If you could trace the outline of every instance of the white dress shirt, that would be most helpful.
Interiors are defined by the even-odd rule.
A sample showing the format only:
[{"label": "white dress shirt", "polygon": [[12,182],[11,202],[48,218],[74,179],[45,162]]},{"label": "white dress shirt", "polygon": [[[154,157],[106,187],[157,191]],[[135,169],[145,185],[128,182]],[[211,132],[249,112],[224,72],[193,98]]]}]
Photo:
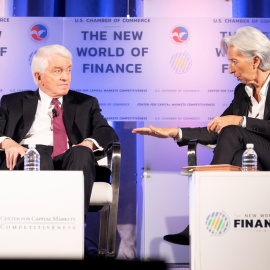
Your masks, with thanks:
[{"label": "white dress shirt", "polygon": [[[245,90],[251,100],[251,106],[249,106],[248,118],[249,117],[254,118],[263,119],[264,115],[265,105],[268,89],[268,86],[270,81],[270,77],[269,75],[266,81],[261,89],[259,93],[261,97],[261,101],[258,103],[256,99],[254,98],[253,93],[253,88],[252,88],[247,85],[245,86]],[[242,127],[245,128],[246,126],[246,118],[244,115],[244,121],[243,119]]]}]

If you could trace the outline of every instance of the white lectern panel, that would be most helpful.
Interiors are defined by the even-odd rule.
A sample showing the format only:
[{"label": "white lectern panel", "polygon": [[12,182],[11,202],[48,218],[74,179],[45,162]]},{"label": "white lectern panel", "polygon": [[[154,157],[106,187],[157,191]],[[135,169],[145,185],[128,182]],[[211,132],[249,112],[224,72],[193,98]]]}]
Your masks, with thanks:
[{"label": "white lectern panel", "polygon": [[0,258],[8,259],[12,258],[25,259],[83,259],[84,233],[84,190],[83,173],[78,171],[43,171],[35,172],[13,171],[0,171]]},{"label": "white lectern panel", "polygon": [[270,261],[269,251],[270,247],[270,172],[195,172],[190,179],[190,220],[191,254],[191,270],[252,270],[256,269],[265,270],[269,269]]}]

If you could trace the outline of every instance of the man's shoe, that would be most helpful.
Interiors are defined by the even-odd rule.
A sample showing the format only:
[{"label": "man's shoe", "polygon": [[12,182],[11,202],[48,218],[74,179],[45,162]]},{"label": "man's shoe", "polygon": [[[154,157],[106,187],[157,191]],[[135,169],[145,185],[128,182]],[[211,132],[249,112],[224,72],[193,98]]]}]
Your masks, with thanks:
[{"label": "man's shoe", "polygon": [[183,231],[177,234],[173,234],[167,235],[164,236],[163,239],[171,243],[181,245],[189,245],[189,226],[187,226]]}]

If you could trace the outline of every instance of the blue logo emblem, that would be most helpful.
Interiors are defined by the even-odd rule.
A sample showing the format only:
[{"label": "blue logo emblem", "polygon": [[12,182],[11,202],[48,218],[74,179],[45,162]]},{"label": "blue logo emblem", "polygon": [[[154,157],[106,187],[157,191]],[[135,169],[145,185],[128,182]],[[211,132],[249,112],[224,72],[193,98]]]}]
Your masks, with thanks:
[{"label": "blue logo emblem", "polygon": [[39,41],[44,40],[47,36],[47,29],[44,25],[38,24],[36,25],[34,25],[31,29],[31,36],[34,40]]},{"label": "blue logo emblem", "polygon": [[188,30],[186,28],[182,27],[177,27],[173,29],[171,33],[172,39],[177,43],[183,43],[188,40],[189,35]]}]

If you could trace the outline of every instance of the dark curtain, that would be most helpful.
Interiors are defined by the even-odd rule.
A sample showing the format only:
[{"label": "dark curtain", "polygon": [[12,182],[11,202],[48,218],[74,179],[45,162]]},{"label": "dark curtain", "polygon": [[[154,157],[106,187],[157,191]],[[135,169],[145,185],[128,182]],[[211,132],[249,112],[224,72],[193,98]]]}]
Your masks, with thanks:
[{"label": "dark curtain", "polygon": [[84,17],[125,17],[128,13],[132,17],[136,16],[135,9],[136,11],[136,0],[13,0],[13,16],[20,17]]},{"label": "dark curtain", "polygon": [[233,17],[238,18],[270,18],[270,1],[268,0],[232,0],[232,5]]},{"label": "dark curtain", "polygon": [[[25,16],[40,17],[125,17],[128,13],[132,17],[136,17],[136,0],[63,0],[13,0],[13,16],[20,16],[27,17]],[[270,18],[270,0],[232,0],[232,7],[233,17],[238,18],[250,17],[257,18]]]}]

